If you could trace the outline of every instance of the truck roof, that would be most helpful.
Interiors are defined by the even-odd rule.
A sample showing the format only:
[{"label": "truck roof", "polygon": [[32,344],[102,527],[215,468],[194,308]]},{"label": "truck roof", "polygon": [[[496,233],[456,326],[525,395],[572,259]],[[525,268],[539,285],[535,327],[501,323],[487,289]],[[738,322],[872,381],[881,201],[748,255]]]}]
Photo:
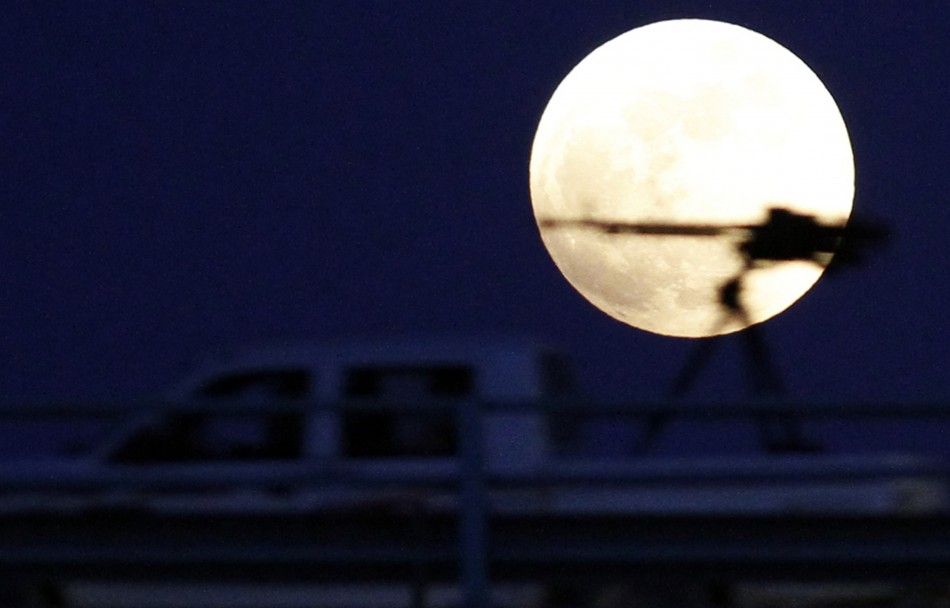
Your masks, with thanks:
[{"label": "truck roof", "polygon": [[537,365],[544,359],[554,357],[562,359],[559,350],[547,343],[526,337],[506,335],[498,336],[451,336],[419,334],[401,336],[273,345],[237,349],[208,358],[181,382],[175,385],[167,396],[175,399],[191,397],[199,385],[212,377],[243,372],[286,369],[304,370],[321,377],[317,396],[327,398],[340,397],[338,387],[332,384],[349,369],[370,366],[382,368],[441,366],[468,366],[478,377],[478,392],[482,397],[516,398],[536,396],[538,392]]}]

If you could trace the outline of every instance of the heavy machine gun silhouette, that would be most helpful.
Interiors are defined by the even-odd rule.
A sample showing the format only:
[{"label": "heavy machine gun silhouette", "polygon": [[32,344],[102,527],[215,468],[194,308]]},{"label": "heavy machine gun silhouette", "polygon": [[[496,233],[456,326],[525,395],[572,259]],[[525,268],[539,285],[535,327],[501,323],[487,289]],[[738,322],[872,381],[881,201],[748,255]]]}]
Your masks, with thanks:
[{"label": "heavy machine gun silhouette", "polygon": [[[810,262],[833,271],[842,266],[856,264],[862,261],[867,250],[885,239],[888,232],[878,224],[852,218],[847,224],[823,224],[813,216],[796,213],[785,208],[773,207],[769,211],[766,221],[760,224],[737,225],[637,223],[590,219],[538,219],[540,228],[569,228],[593,230],[607,234],[626,235],[707,237],[738,236],[738,249],[744,260],[741,270],[719,288],[719,303],[723,312],[722,318],[712,331],[716,335],[731,322],[736,321],[747,327],[739,332],[744,340],[751,388],[756,396],[776,396],[783,392],[781,379],[758,327],[753,323],[742,301],[743,281],[750,270],[772,264],[795,261]],[[700,341],[672,383],[672,397],[680,397],[687,393],[719,344],[718,335]],[[775,451],[799,451],[812,449],[805,441],[796,421],[785,419],[776,427],[773,420],[763,421],[762,428],[766,446]],[[648,425],[645,440],[648,444],[665,424],[666,419],[656,419]]]},{"label": "heavy machine gun silhouette", "polygon": [[609,234],[713,237],[738,234],[745,236],[738,247],[748,262],[808,261],[825,266],[833,254],[838,263],[855,263],[863,259],[861,255],[868,246],[881,242],[887,235],[887,231],[878,224],[853,219],[844,225],[822,224],[813,216],[796,213],[780,207],[769,208],[768,220],[760,224],[733,225],[638,223],[589,219],[539,219],[538,223],[541,228],[575,228],[590,229]]}]

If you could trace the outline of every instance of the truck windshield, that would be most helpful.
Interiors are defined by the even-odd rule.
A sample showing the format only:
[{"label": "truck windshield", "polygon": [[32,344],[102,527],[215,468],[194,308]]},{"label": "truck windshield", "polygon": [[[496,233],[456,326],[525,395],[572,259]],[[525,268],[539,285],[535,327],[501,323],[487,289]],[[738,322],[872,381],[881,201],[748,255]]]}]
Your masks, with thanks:
[{"label": "truck windshield", "polygon": [[145,426],[115,451],[110,459],[114,462],[136,464],[207,461],[285,460],[299,458],[302,451],[303,412],[224,412],[181,412],[168,414],[157,423]]}]

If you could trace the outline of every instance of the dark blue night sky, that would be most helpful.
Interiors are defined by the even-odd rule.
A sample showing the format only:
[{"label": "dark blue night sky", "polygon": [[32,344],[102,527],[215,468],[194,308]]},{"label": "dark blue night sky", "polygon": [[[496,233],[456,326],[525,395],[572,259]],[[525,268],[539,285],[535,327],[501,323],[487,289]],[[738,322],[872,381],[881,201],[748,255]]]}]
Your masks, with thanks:
[{"label": "dark blue night sky", "polygon": [[[943,1],[875,2],[359,2],[184,2],[17,3],[4,8],[0,31],[0,397],[13,400],[130,395],[159,391],[206,353],[248,344],[413,332],[516,333],[554,341],[578,358],[584,389],[604,397],[654,398],[663,396],[694,343],[647,334],[619,324],[593,308],[562,279],[539,240],[528,196],[527,160],[537,121],[553,89],[572,66],[597,45],[636,26],[665,18],[698,17],[725,20],[757,30],[796,52],[822,79],[837,100],[850,130],[857,164],[856,212],[886,222],[896,234],[864,267],[822,281],[793,308],[763,326],[792,396],[805,399],[936,400],[950,396],[948,160],[950,156],[950,5]],[[727,340],[697,386],[696,396],[717,399],[744,395],[743,360],[736,340]]]}]

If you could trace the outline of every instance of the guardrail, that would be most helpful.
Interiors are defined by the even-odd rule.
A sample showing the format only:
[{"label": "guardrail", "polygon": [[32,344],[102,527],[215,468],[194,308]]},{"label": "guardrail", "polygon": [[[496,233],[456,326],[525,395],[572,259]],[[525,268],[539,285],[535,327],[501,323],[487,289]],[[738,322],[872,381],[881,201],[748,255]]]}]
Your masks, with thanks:
[{"label": "guardrail", "polygon": [[344,409],[377,410],[444,410],[448,408],[475,407],[481,411],[519,411],[572,412],[596,415],[612,415],[636,418],[660,415],[696,419],[731,419],[751,418],[766,415],[799,417],[805,419],[883,419],[915,418],[936,419],[950,419],[950,400],[925,402],[801,402],[786,400],[759,400],[719,402],[713,403],[689,401],[615,402],[590,400],[582,398],[503,401],[489,401],[473,399],[428,399],[420,400],[350,399],[328,401],[244,400],[233,401],[210,399],[191,401],[143,400],[60,402],[17,402],[0,404],[0,419],[53,416],[103,416],[130,415],[145,411],[178,411],[225,412],[336,411]]},{"label": "guardrail", "polygon": [[724,459],[702,463],[662,459],[645,459],[622,462],[562,462],[538,467],[488,471],[484,465],[483,416],[504,411],[574,412],[579,414],[662,421],[676,417],[702,420],[784,418],[799,421],[805,419],[950,419],[950,405],[939,403],[914,404],[848,403],[801,404],[786,402],[613,404],[572,401],[489,403],[470,400],[395,402],[353,400],[339,402],[212,402],[174,403],[144,402],[65,404],[23,404],[0,406],[0,420],[79,416],[135,418],[145,412],[190,412],[265,413],[354,409],[377,410],[455,410],[459,430],[459,452],[456,458],[434,459],[415,467],[366,469],[337,459],[316,459],[295,463],[264,462],[251,464],[132,467],[117,466],[62,469],[56,466],[0,467],[0,490],[136,488],[141,489],[197,489],[219,487],[237,483],[263,486],[342,483],[377,487],[397,483],[412,486],[457,488],[459,500],[458,526],[460,571],[468,608],[486,607],[489,587],[487,553],[488,485],[537,486],[566,483],[587,484],[633,484],[744,481],[750,482],[803,479],[876,479],[912,474],[950,479],[950,462],[910,456],[842,457],[787,455],[779,459]]}]

